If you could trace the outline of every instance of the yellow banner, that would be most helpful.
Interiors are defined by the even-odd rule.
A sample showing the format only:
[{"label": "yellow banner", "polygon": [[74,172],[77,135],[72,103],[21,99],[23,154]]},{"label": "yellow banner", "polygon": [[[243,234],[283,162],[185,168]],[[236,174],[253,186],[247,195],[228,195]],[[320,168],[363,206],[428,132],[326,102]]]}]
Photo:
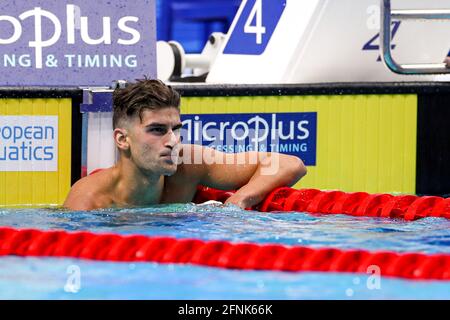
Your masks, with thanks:
[{"label": "yellow banner", "polygon": [[338,189],[348,192],[363,191],[374,193],[382,192],[415,194],[416,162],[417,105],[417,95],[325,95],[323,96],[276,96],[264,97],[260,96],[236,97],[183,97],[181,110],[183,114],[215,114],[317,112],[317,132],[316,165],[308,167],[308,174],[294,187],[299,188]]},{"label": "yellow banner", "polygon": [[16,206],[21,207],[30,205],[37,206],[62,205],[70,189],[71,183],[71,161],[72,107],[71,99],[0,99],[0,116],[3,120],[0,124],[0,163],[0,192],[0,206],[12,207]]}]

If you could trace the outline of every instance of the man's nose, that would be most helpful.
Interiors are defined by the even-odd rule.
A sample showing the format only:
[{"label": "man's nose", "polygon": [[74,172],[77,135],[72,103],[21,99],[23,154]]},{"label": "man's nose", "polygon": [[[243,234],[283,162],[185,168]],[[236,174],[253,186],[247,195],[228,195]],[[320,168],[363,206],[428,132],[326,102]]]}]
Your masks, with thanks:
[{"label": "man's nose", "polygon": [[180,136],[175,133],[174,131],[170,130],[168,133],[168,137],[166,141],[166,146],[171,148],[171,149],[180,142]]}]

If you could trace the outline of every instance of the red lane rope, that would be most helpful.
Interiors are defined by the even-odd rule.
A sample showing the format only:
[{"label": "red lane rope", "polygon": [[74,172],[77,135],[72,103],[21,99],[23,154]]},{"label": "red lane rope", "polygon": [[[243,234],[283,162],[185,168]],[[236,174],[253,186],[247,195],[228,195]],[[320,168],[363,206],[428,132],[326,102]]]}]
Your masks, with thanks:
[{"label": "red lane rope", "polygon": [[[301,212],[327,214],[343,214],[355,216],[365,216],[391,218],[400,218],[409,221],[427,217],[441,217],[450,219],[450,198],[446,198],[431,196],[426,196],[420,197],[413,195],[404,195],[394,196],[390,194],[370,194],[363,192],[346,193],[341,191],[323,191],[315,189],[301,189],[299,190],[287,187],[282,187],[272,191],[260,205],[256,206],[252,209],[264,212],[288,212],[292,211]],[[196,203],[201,203],[210,200],[224,202],[236,191],[224,191],[202,186],[198,186],[194,201]],[[101,171],[102,169],[96,169],[91,174]]]},{"label": "red lane rope", "polygon": [[88,232],[43,231],[29,229],[19,230],[11,228],[0,228],[0,256],[14,255],[19,256],[54,257],[68,257],[109,261],[179,263],[187,263],[215,267],[249,270],[265,270],[286,271],[355,272],[368,273],[368,267],[377,266],[383,276],[398,277],[416,280],[450,280],[450,255],[446,254],[428,255],[416,253],[401,254],[387,251],[373,252],[362,250],[342,250],[334,248],[326,248],[316,249],[298,246],[266,245],[247,243],[231,243],[227,241],[204,241],[196,239],[178,239],[167,237],[149,237],[140,235],[128,236],[113,234],[96,234]]},{"label": "red lane rope", "polygon": [[[261,204],[252,209],[264,212],[287,212],[292,211],[327,214],[345,214],[355,216],[364,216],[394,218],[401,218],[410,221],[427,217],[441,217],[450,219],[450,198],[444,198],[432,196],[425,196],[421,197],[410,195],[404,195],[394,196],[390,194],[370,194],[363,192],[347,193],[340,191],[322,191],[315,189],[302,189],[298,190],[286,187],[282,187],[271,192]],[[209,200],[214,200],[223,202],[234,193],[231,191],[223,191],[205,187],[199,187],[194,202],[199,203]]]}]

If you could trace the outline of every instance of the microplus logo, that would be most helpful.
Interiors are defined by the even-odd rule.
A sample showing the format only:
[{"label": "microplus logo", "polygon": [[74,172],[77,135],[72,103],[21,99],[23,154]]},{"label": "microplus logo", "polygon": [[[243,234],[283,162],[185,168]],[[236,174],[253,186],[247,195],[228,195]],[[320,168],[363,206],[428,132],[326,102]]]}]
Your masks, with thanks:
[{"label": "microplus logo", "polygon": [[31,0],[27,1],[0,1],[0,71],[10,72],[10,76],[2,78],[5,85],[49,85],[53,86],[70,85],[97,85],[101,86],[109,85],[112,79],[132,80],[143,75],[156,76],[156,58],[154,53],[156,46],[156,40],[154,12],[154,0],[95,0],[73,0],[69,2],[41,0]]},{"label": "microplus logo", "polygon": [[[3,21],[10,23],[13,30],[12,35],[8,38],[0,38],[0,45],[13,44],[20,40],[23,34],[22,21],[29,19],[33,20],[34,30],[34,40],[28,42],[29,47],[34,49],[36,69],[43,69],[43,48],[50,48],[58,42],[61,38],[63,28],[62,23],[56,14],[39,7],[24,12],[17,18],[12,16],[4,15],[0,16],[0,22]],[[80,31],[81,42],[91,46],[112,44],[111,21],[111,17],[102,17],[102,37],[93,40],[89,35],[89,21],[87,16],[81,16],[81,11],[79,7],[71,4],[66,6],[66,19],[64,23],[66,27],[66,45],[76,45],[76,31]],[[134,45],[140,41],[141,37],[140,32],[131,25],[138,22],[140,18],[133,16],[126,16],[119,19],[117,23],[119,30],[128,35],[130,39],[124,39],[120,38],[116,40],[117,43],[125,46]],[[99,67],[101,58],[98,56],[85,55],[84,60],[86,65]],[[47,19],[51,24],[53,32],[49,38],[44,39],[43,34],[43,19]],[[68,66],[76,65],[78,59],[80,67],[83,61],[80,55],[76,60],[76,55],[70,54],[64,55]],[[23,55],[18,58],[19,65],[26,67],[32,66],[28,55]],[[54,55],[48,55],[46,59],[46,67],[56,67],[58,63]],[[17,58],[15,55],[4,55],[4,63],[14,66]],[[126,63],[132,67],[136,66],[135,56],[125,58]],[[115,58],[108,59],[119,65],[119,59]]]},{"label": "microplus logo", "polygon": [[313,112],[304,113],[269,113],[247,114],[214,114],[182,115],[183,128],[182,133],[183,143],[193,143],[211,147],[220,151],[232,153],[237,152],[260,151],[264,152],[270,151],[299,156],[308,166],[314,166],[316,162],[317,113]]},{"label": "microplus logo", "polygon": [[0,116],[0,171],[57,171],[58,149],[58,116]]}]

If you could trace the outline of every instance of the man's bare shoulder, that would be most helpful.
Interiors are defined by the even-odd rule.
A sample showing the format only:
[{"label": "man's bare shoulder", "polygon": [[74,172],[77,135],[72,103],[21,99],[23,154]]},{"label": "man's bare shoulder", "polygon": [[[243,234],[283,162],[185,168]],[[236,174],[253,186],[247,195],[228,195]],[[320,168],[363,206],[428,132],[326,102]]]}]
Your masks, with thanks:
[{"label": "man's bare shoulder", "polygon": [[110,207],[112,201],[110,195],[110,191],[112,187],[112,169],[105,169],[100,172],[85,177],[77,181],[72,187],[63,206],[66,208],[74,210],[90,210],[98,208]]}]

